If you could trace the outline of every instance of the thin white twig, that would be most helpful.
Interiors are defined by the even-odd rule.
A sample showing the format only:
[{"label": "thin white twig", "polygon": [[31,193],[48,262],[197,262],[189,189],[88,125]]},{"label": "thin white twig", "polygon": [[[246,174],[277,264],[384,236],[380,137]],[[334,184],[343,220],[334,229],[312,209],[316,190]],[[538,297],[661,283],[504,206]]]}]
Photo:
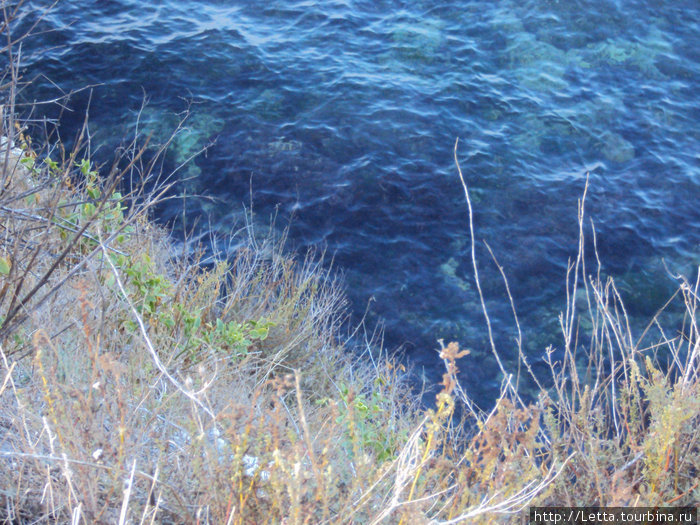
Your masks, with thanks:
[{"label": "thin white twig", "polygon": [[475,240],[473,220],[473,212],[468,188],[461,170],[457,155],[459,141],[458,137],[455,142],[454,151],[454,159],[463,188],[467,204],[468,209],[471,250],[471,258],[474,272],[474,276],[484,316],[486,321],[491,349],[496,359],[500,369],[504,377],[509,377],[505,369],[497,352],[493,336],[491,324],[481,287],[475,252]]},{"label": "thin white twig", "polygon": [[553,466],[549,471],[545,477],[537,484],[533,487],[534,480],[526,485],[519,491],[506,499],[494,504],[490,504],[498,494],[495,494],[485,499],[475,508],[466,513],[447,521],[430,521],[431,525],[449,525],[464,522],[486,513],[509,514],[517,513],[523,510],[529,503],[558,477],[568,462],[576,453],[576,451],[566,458],[556,473],[552,475]]},{"label": "thin white twig", "polygon": [[126,518],[128,507],[129,502],[132,491],[135,471],[136,471],[136,459],[134,459],[132,463],[132,467],[129,480],[126,483],[124,491],[124,497],[121,508],[119,521],[119,525],[124,525],[126,522]]}]

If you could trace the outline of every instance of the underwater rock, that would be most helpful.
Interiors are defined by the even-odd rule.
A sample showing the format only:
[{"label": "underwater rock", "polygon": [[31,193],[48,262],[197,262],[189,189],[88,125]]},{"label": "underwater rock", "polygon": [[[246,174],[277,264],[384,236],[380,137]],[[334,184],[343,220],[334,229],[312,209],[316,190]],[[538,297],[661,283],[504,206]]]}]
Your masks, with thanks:
[{"label": "underwater rock", "polygon": [[561,324],[559,322],[559,318],[562,312],[561,308],[551,303],[549,306],[540,305],[535,307],[533,311],[529,313],[529,317],[541,320],[541,325],[535,330],[526,328],[526,334],[524,339],[525,351],[526,355],[531,356],[543,356],[546,349],[551,346],[556,347],[561,344],[562,338]]},{"label": "underwater rock", "polygon": [[445,41],[444,32],[444,23],[436,19],[430,19],[411,24],[403,24],[393,32],[392,37],[395,44],[395,51],[401,59],[413,62],[431,63],[435,60],[439,50],[443,45]]},{"label": "underwater rock", "polygon": [[285,152],[291,152],[300,150],[302,146],[301,142],[296,140],[290,139],[289,140],[282,136],[273,141],[268,143],[267,145],[269,152],[273,155]]},{"label": "underwater rock", "polygon": [[494,106],[490,107],[486,107],[482,109],[481,114],[484,119],[491,121],[497,121],[504,117],[504,111]]},{"label": "underwater rock", "polygon": [[632,44],[629,42],[619,40],[617,41],[608,41],[597,44],[593,47],[594,54],[601,60],[610,64],[620,64],[626,62],[636,56],[639,50],[636,44]]},{"label": "underwater rock", "polygon": [[[528,32],[519,24],[515,24],[507,37],[508,44],[505,51],[505,62],[511,68],[517,69],[529,67],[534,70],[530,74],[520,73],[519,78],[532,83],[526,87],[537,88],[537,77],[544,77],[541,85],[547,89],[552,87],[546,85],[550,78],[555,78],[554,84],[558,84],[567,67],[578,67],[586,69],[597,66],[632,67],[652,77],[663,76],[655,64],[661,54],[673,54],[673,47],[661,30],[655,27],[643,38],[634,41],[621,38],[608,39],[579,48],[572,48],[567,51],[539,39],[534,33]],[[541,74],[546,71],[546,75]]]},{"label": "underwater rock", "polygon": [[540,147],[543,139],[543,135],[538,133],[529,131],[525,131],[514,136],[512,143],[516,148],[521,149],[528,151],[537,151]]},{"label": "underwater rock", "polygon": [[[174,137],[169,150],[176,166],[187,163],[182,172],[183,178],[193,178],[201,175],[201,169],[190,159],[207,146],[224,127],[224,120],[214,112],[209,112],[200,107],[194,107]],[[147,107],[142,110],[139,124],[141,133],[146,136],[152,135],[152,143],[159,144],[166,143],[181,123],[182,117],[171,111],[157,108]]]},{"label": "underwater rock", "polygon": [[527,115],[519,124],[520,132],[513,137],[512,144],[518,148],[528,151],[535,151],[540,148],[542,141],[548,130],[546,124],[540,119],[532,115]]},{"label": "underwater rock", "polygon": [[519,68],[515,70],[515,77],[519,85],[532,90],[544,92],[551,91],[565,91],[569,84],[564,78],[565,68],[557,64],[548,64],[548,68]]},{"label": "underwater rock", "polygon": [[595,44],[589,44],[582,54],[587,54],[592,63],[614,66],[635,68],[646,74],[656,78],[663,76],[655,64],[660,54],[673,54],[673,46],[658,28],[653,28],[644,38],[634,41],[623,39],[611,39]]},{"label": "underwater rock", "polygon": [[[200,113],[196,113],[186,124],[182,130],[176,137],[174,143],[175,162],[181,163],[185,162],[191,157],[196,154],[203,148],[213,139],[214,135],[222,130],[224,125],[224,121],[212,114]],[[193,163],[190,163],[187,169],[190,172],[198,174],[202,171]]]},{"label": "underwater rock", "polygon": [[491,21],[492,27],[498,32],[503,32],[509,34],[521,34],[525,32],[525,28],[521,19],[515,14],[511,8],[496,9]]},{"label": "underwater rock", "polygon": [[452,256],[448,260],[439,267],[441,273],[445,281],[449,284],[457,287],[463,291],[468,291],[471,289],[471,285],[464,279],[458,276],[456,272],[459,264]]},{"label": "underwater rock", "polygon": [[255,100],[253,106],[255,114],[256,114],[265,120],[274,121],[278,119],[282,116],[285,109],[285,96],[279,91],[271,89],[264,89]]},{"label": "underwater rock", "polygon": [[540,41],[532,33],[520,33],[509,39],[508,45],[505,52],[508,65],[512,67],[538,65],[543,62],[547,62],[564,66],[570,62],[574,56],[550,44]]},{"label": "underwater rock", "polygon": [[582,67],[586,65],[576,53],[571,51],[566,52],[551,44],[538,40],[532,33],[521,33],[509,38],[503,59],[505,63],[511,70],[517,84],[528,89],[545,92],[566,90],[570,84],[565,78],[568,67]]},{"label": "underwater rock", "polygon": [[606,132],[601,138],[602,144],[601,142],[600,151],[606,160],[618,163],[623,163],[632,160],[635,156],[635,151],[634,146],[620,135],[613,132]]},{"label": "underwater rock", "polygon": [[660,259],[652,257],[646,257],[639,267],[629,269],[622,275],[617,277],[615,281],[618,289],[622,295],[624,303],[629,313],[638,316],[642,322],[655,313],[669,300],[676,290],[677,284],[669,273]]}]

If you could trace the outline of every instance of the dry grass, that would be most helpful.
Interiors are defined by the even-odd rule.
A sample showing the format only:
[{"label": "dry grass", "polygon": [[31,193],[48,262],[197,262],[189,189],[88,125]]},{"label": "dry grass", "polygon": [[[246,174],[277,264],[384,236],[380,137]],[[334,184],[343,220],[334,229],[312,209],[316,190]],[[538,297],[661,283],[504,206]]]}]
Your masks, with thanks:
[{"label": "dry grass", "polygon": [[[447,371],[434,409],[425,410],[405,384],[402,365],[384,355],[357,352],[341,331],[345,305],[339,286],[313,255],[299,261],[284,254],[284,239],[258,238],[248,228],[234,259],[203,267],[198,261],[173,259],[166,233],[148,222],[148,210],[161,193],[119,195],[120,180],[147,180],[154,163],[144,162],[144,147],[127,147],[110,172],[97,175],[87,153],[88,135],[69,154],[43,140],[44,149],[31,145],[22,124],[17,125],[11,87],[3,113],[2,182],[0,206],[0,523],[435,523],[514,523],[529,505],[692,505],[700,501],[697,479],[700,466],[700,343],[697,312],[700,275],[691,281],[680,277],[677,297],[687,309],[683,322],[664,328],[656,316],[642,339],[634,339],[615,283],[586,268],[583,237],[595,234],[586,224],[582,199],[578,217],[581,241],[567,277],[569,299],[561,316],[562,347],[547,349],[551,378],[532,377],[543,388],[536,403],[525,404],[504,366],[504,392],[485,413],[467,398],[458,381],[458,363],[469,365],[469,356],[454,342],[441,348]],[[464,422],[453,416],[457,404],[464,404]],[[9,87],[18,81],[15,70],[9,71]],[[521,350],[524,371],[531,369]]]}]

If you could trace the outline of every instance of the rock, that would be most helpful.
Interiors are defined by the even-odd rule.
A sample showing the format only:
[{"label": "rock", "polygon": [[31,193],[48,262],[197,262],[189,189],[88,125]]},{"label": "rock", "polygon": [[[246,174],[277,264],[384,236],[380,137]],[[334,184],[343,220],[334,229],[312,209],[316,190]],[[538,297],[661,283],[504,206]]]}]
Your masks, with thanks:
[{"label": "rock", "polygon": [[455,286],[464,291],[469,291],[471,288],[470,284],[465,280],[458,276],[456,273],[459,263],[454,258],[450,257],[447,261],[440,266],[440,271],[443,275],[446,282]]},{"label": "rock", "polygon": [[602,143],[601,148],[601,152],[605,159],[613,162],[622,163],[632,160],[635,156],[635,151],[634,146],[620,135],[613,132],[607,132],[601,137]]}]

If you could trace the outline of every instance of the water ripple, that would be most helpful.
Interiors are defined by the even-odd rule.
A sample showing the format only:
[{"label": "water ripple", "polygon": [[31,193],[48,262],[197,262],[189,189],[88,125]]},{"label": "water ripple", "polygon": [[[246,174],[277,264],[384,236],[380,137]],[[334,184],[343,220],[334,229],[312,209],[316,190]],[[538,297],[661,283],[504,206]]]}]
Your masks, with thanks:
[{"label": "water ripple", "polygon": [[[468,262],[465,205],[452,160],[453,141],[461,137],[460,159],[474,198],[476,234],[490,243],[509,274],[523,322],[531,325],[525,347],[535,354],[555,338],[549,323],[561,305],[566,264],[576,247],[575,209],[588,172],[591,184],[588,208],[597,225],[604,271],[630,281],[667,279],[658,261],[663,257],[676,271],[700,263],[700,156],[700,99],[700,6],[693,0],[670,2],[570,0],[514,2],[416,0],[408,2],[354,0],[318,2],[279,0],[268,2],[169,0],[162,2],[77,0],[59,5],[38,24],[43,33],[28,44],[24,66],[28,73],[43,73],[65,91],[97,83],[91,111],[92,129],[107,146],[131,129],[145,90],[151,103],[141,116],[146,130],[163,139],[186,106],[181,97],[192,99],[190,122],[167,159],[172,166],[215,139],[217,144],[185,169],[198,191],[220,199],[221,205],[193,204],[191,212],[209,216],[215,232],[230,232],[238,203],[247,203],[252,180],[257,217],[276,211],[294,216],[290,237],[297,246],[325,244],[344,270],[354,307],[361,313],[372,296],[371,319],[385,318],[388,343],[407,344],[416,362],[436,377],[440,369],[432,353],[437,337],[457,339],[483,357],[484,369],[495,375],[495,366],[488,359]],[[510,313],[501,303],[504,290],[483,249],[479,254],[490,305],[507,360],[512,362]],[[40,80],[25,93],[32,98],[55,97],[53,84]],[[75,117],[64,117],[64,126],[79,126],[86,96],[74,98]],[[486,395],[497,379],[471,386],[477,396]],[[27,8],[22,24],[29,27],[35,15]],[[178,210],[165,208],[162,218],[178,218]]]}]

